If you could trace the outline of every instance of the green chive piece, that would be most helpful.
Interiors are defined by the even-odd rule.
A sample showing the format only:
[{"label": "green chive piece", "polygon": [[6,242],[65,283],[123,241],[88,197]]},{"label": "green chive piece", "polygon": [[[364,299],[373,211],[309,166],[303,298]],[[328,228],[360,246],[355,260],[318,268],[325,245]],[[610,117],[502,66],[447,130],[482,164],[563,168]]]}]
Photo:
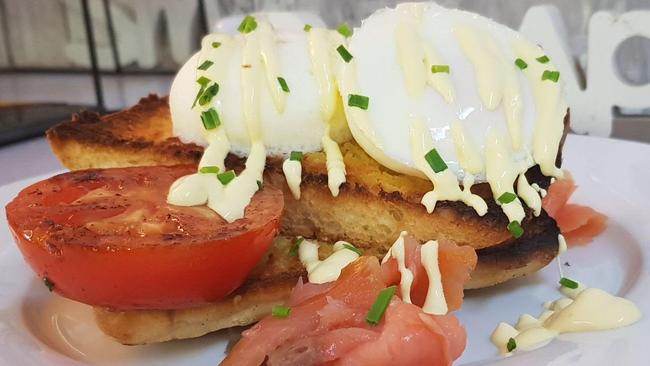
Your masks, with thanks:
[{"label": "green chive piece", "polygon": [[209,78],[202,76],[195,81],[200,85],[200,86],[205,87],[209,84],[211,80]]},{"label": "green chive piece", "polygon": [[382,290],[377,297],[373,305],[367,315],[366,320],[370,325],[375,325],[379,324],[392,298],[395,294],[396,290],[396,286],[392,286]]},{"label": "green chive piece", "polygon": [[296,238],[289,251],[289,255],[293,257],[298,256],[299,248],[302,243],[305,239],[301,236],[300,236]]},{"label": "green chive piece", "polygon": [[543,82],[545,80],[549,80],[554,82],[558,82],[560,76],[560,72],[559,71],[555,71],[545,70],[543,73],[542,78]]},{"label": "green chive piece", "polygon": [[514,238],[518,238],[522,236],[524,232],[524,231],[519,222],[515,221],[511,221],[507,226],[507,228],[513,236]]},{"label": "green chive piece", "polygon": [[337,32],[344,36],[346,38],[352,36],[353,32],[347,23],[343,23],[337,28]]},{"label": "green chive piece", "polygon": [[542,56],[535,59],[540,63],[545,64],[549,62],[551,60],[545,55]]},{"label": "green chive piece", "polygon": [[289,93],[290,91],[286,81],[283,77],[278,77],[277,79],[279,84],[281,88],[284,92]]},{"label": "green chive piece", "polygon": [[253,31],[257,28],[257,23],[255,17],[251,16],[252,15],[247,15],[242,21],[238,27],[238,31],[245,34],[249,33]]},{"label": "green chive piece", "polygon": [[207,104],[212,100],[214,96],[216,96],[219,90],[219,84],[215,82],[213,84],[206,88],[204,90],[198,101],[199,105],[203,106]]},{"label": "green chive piece", "polygon": [[272,310],[272,316],[280,318],[285,318],[289,316],[291,312],[291,308],[290,308],[286,306],[274,306]]},{"label": "green chive piece", "polygon": [[204,166],[199,169],[199,173],[204,174],[215,174],[219,173],[220,169],[216,166]]},{"label": "green chive piece", "polygon": [[350,244],[344,243],[343,246],[346,249],[350,250],[354,252],[360,256],[364,255],[363,254],[363,252],[359,249]]},{"label": "green chive piece", "polygon": [[500,203],[505,204],[509,203],[515,200],[518,197],[513,193],[509,192],[505,192],[497,199]]},{"label": "green chive piece", "polygon": [[336,50],[345,62],[348,63],[353,57],[349,52],[343,45],[339,45]]},{"label": "green chive piece", "polygon": [[559,282],[562,287],[565,287],[571,289],[576,289],[579,287],[579,283],[575,281],[565,277],[562,277]]},{"label": "green chive piece", "polygon": [[449,65],[432,65],[431,68],[431,72],[434,73],[445,73],[449,74],[450,73],[450,69]]},{"label": "green chive piece", "polygon": [[516,342],[514,338],[509,338],[507,345],[507,351],[510,352],[511,352],[516,349],[517,345],[516,346]]},{"label": "green chive piece", "polygon": [[517,58],[515,61],[515,65],[520,69],[523,70],[527,68],[528,66],[528,64],[522,59],[521,58]]},{"label": "green chive piece", "polygon": [[[194,108],[202,95],[203,94],[205,90],[205,86],[203,85],[202,84],[196,96],[192,105],[192,108]],[[201,79],[200,77],[197,81],[197,84]]]},{"label": "green chive piece", "polygon": [[309,32],[312,28],[313,27],[309,24],[305,24],[303,29],[305,32]]},{"label": "green chive piece", "polygon": [[258,188],[258,190],[262,190],[263,188],[263,182],[259,180],[256,181]]},{"label": "green chive piece", "polygon": [[369,99],[367,96],[352,94],[351,93],[348,97],[348,106],[352,107],[356,107],[361,109],[366,110],[368,109]]},{"label": "green chive piece", "polygon": [[211,44],[213,48],[219,48],[221,46],[221,42],[212,42]]},{"label": "green chive piece", "polygon": [[52,292],[53,291],[55,286],[54,282],[51,281],[48,277],[44,277],[43,280],[44,285],[45,285],[50,292]]},{"label": "green chive piece", "polygon": [[424,155],[425,159],[429,165],[435,173],[439,173],[446,170],[448,167],[444,160],[441,157],[435,148],[430,150],[430,151]]},{"label": "green chive piece", "polygon": [[226,185],[232,181],[236,176],[235,172],[232,170],[230,170],[223,173],[217,174],[217,177],[220,182],[224,185]]},{"label": "green chive piece", "polygon": [[202,112],[201,117],[202,122],[206,130],[211,130],[217,128],[221,124],[219,116],[217,112],[214,108],[210,108],[209,110]]},{"label": "green chive piece", "polygon": [[301,161],[303,156],[303,153],[299,151],[292,151],[290,154],[290,160],[295,161]]},{"label": "green chive piece", "polygon": [[211,67],[214,63],[212,61],[208,60],[206,60],[197,68],[200,70],[205,71]]}]

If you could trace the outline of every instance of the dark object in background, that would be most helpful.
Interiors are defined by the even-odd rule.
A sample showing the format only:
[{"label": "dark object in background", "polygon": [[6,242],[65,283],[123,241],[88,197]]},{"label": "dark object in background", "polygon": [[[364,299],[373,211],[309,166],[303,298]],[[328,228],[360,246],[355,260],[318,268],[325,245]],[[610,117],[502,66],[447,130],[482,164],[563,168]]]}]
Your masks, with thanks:
[{"label": "dark object in background", "polygon": [[83,109],[87,109],[94,110],[94,107],[56,103],[39,103],[37,104],[23,104],[7,105],[0,107],[0,145],[4,145],[9,143],[36,136],[43,135],[47,129],[64,120],[69,119],[72,114],[77,113]]}]

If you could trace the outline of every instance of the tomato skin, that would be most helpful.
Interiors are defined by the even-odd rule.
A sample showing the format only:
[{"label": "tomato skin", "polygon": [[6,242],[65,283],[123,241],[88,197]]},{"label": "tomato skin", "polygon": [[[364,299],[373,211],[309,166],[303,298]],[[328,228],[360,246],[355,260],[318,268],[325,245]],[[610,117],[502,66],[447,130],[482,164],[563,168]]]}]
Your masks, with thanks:
[{"label": "tomato skin", "polygon": [[[201,227],[201,235],[173,233],[151,237],[133,237],[126,235],[89,235],[84,223],[84,211],[66,215],[71,200],[50,199],[46,192],[42,207],[30,207],[29,192],[34,192],[33,188],[48,187],[48,179],[23,190],[7,207],[7,218],[17,243],[26,260],[39,277],[47,278],[54,283],[54,290],[62,296],[88,304],[116,309],[174,309],[196,307],[220,300],[239,287],[270,246],[278,231],[283,205],[282,192],[273,188],[266,188],[255,196],[244,218],[231,224],[212,219]],[[152,167],[150,168],[106,169],[105,174],[132,176],[137,172],[165,179],[154,187],[159,195],[150,195],[149,201],[162,194],[162,202],[166,197],[166,190],[174,179],[190,172],[196,168],[180,167]],[[93,220],[100,220],[122,214],[123,209],[112,212],[110,207],[108,213],[92,210],[88,213]],[[167,210],[171,205],[158,201],[156,210]],[[54,212],[63,212],[55,222],[48,216]],[[189,216],[185,219],[199,221],[206,218]],[[204,231],[217,233],[206,236]],[[81,172],[65,173],[72,176]],[[172,210],[185,209],[172,206]],[[120,194],[129,191],[127,186]],[[105,188],[111,184],[98,185]],[[75,192],[79,187],[69,190]]]}]

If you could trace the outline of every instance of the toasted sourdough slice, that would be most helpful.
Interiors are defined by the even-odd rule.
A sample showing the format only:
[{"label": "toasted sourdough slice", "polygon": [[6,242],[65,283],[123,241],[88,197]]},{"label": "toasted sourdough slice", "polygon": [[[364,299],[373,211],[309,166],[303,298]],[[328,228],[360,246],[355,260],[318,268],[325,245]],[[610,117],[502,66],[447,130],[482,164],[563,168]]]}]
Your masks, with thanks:
[{"label": "toasted sourdough slice", "polygon": [[[327,185],[327,174],[324,153],[308,153],[303,157],[302,197],[296,201],[289,192],[282,171],[280,158],[268,158],[264,184],[276,185],[285,189],[285,214],[282,225],[282,234],[289,238],[301,236],[327,242],[342,240],[350,241],[370,254],[382,256],[402,230],[421,240],[448,238],[462,245],[470,245],[477,249],[479,262],[466,288],[481,288],[535,272],[555,257],[558,245],[557,236],[559,232],[555,222],[544,213],[535,218],[528,209],[523,225],[525,234],[515,240],[506,229],[507,220],[493,200],[488,184],[476,184],[471,190],[484,197],[489,206],[488,213],[481,218],[470,208],[459,202],[440,201],[431,215],[418,201],[432,187],[428,181],[390,171],[373,160],[355,142],[341,144],[348,177],[338,197],[332,197]],[[149,96],[130,109],[106,116],[84,112],[48,131],[47,136],[53,150],[66,167],[73,169],[198,163],[203,150],[200,146],[182,143],[172,136],[172,125],[166,98]],[[96,309],[98,323],[105,332],[125,344],[153,343],[171,339],[195,337],[222,328],[250,324],[269,312],[271,307],[283,301],[304,270],[295,257],[289,257],[285,239],[278,239],[269,256],[233,295],[219,303],[203,308],[172,311],[153,310],[124,312]],[[535,167],[526,174],[530,181],[546,187],[548,182]],[[243,160],[231,155],[226,164],[237,170],[241,168]]]}]

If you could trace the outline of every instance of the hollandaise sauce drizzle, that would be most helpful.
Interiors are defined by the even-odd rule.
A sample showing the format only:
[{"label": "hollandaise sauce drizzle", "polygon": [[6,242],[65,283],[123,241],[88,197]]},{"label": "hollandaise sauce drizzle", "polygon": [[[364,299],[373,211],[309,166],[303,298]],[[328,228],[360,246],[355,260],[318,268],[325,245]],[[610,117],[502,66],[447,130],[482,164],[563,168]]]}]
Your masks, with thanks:
[{"label": "hollandaise sauce drizzle", "polygon": [[403,301],[407,303],[411,303],[411,299],[410,295],[412,283],[414,279],[412,271],[406,267],[406,252],[404,239],[408,232],[402,231],[399,237],[391,247],[382,261],[384,263],[388,261],[391,257],[397,260],[398,268],[400,275],[400,293]]},{"label": "hollandaise sauce drizzle", "polygon": [[470,191],[472,180],[468,179],[467,184],[461,190],[456,175],[448,169],[440,172],[435,172],[426,161],[425,156],[433,147],[433,142],[430,135],[426,130],[423,123],[420,119],[414,119],[411,126],[410,132],[412,157],[416,164],[416,167],[430,179],[434,186],[433,190],[425,194],[421,201],[429,213],[433,212],[437,202],[441,200],[447,200],[454,201],[459,200],[474,208],[477,213],[482,216],[487,212],[487,205],[481,197]]},{"label": "hollandaise sauce drizzle", "polygon": [[[482,141],[472,141],[476,134],[468,134],[462,113],[448,123],[448,130],[457,156],[459,171],[434,171],[423,156],[436,147],[429,130],[415,111],[406,118],[413,120],[409,131],[412,165],[407,169],[410,173],[428,177],[434,188],[423,196],[421,201],[429,213],[434,210],[439,200],[461,201],[470,206],[480,215],[487,213],[487,203],[479,196],[470,192],[476,177],[484,177],[491,188],[495,200],[511,222],[521,223],[525,216],[523,202],[538,216],[541,211],[541,197],[546,193],[535,184],[530,184],[524,174],[532,166],[539,164],[544,176],[561,177],[562,171],[556,167],[555,162],[564,127],[563,118],[568,106],[562,97],[561,84],[541,77],[545,71],[553,70],[553,64],[534,61],[543,54],[539,48],[515,36],[511,42],[478,26],[472,20],[456,22],[449,30],[460,51],[471,65],[476,79],[477,93],[484,108],[490,111],[502,108],[508,132],[491,127]],[[261,16],[246,33],[237,36],[209,35],[204,38],[197,65],[197,90],[225,80],[230,58],[241,48],[241,91],[242,113],[251,146],[245,169],[235,179],[224,185],[212,174],[197,174],[179,179],[170,190],[168,202],[181,205],[206,204],[230,221],[240,218],[262,179],[266,154],[261,127],[260,94],[268,92],[277,113],[284,113],[290,99],[286,88],[279,81],[284,78],[279,57],[277,35],[271,24]],[[337,196],[346,178],[346,169],[341,150],[332,133],[334,120],[342,100],[349,126],[359,144],[372,156],[387,156],[380,162],[392,170],[398,163],[384,154],[384,142],[372,125],[368,110],[373,108],[372,100],[362,108],[349,104],[349,97],[369,95],[359,85],[357,59],[347,40],[335,31],[314,27],[306,31],[299,30],[305,37],[312,74],[317,86],[320,103],[320,116],[326,127],[320,143],[327,159],[328,185],[332,195]],[[423,36],[426,4],[409,4],[399,7],[394,30],[395,55],[404,81],[404,87],[411,98],[422,98],[427,87],[431,87],[448,103],[455,103],[457,90],[452,77],[454,70],[453,60],[445,60],[446,50]],[[223,125],[205,130],[205,139],[208,143],[198,168],[211,167],[225,172],[224,160],[231,147]],[[535,118],[531,152],[524,147],[522,127],[524,79],[530,86]],[[288,158],[282,166],[293,197],[299,199],[302,164]],[[222,101],[217,88],[209,103],[198,103],[193,110],[198,121],[204,112],[215,109],[217,117]],[[504,203],[500,198],[505,194],[515,195],[515,199]],[[514,62],[513,58],[525,60],[527,65],[524,69]],[[343,46],[348,53],[345,57],[336,50]],[[455,16],[466,16],[461,12],[449,11]],[[478,148],[478,143],[483,143],[484,151]]]},{"label": "hollandaise sauce drizzle", "polygon": [[563,272],[560,261],[560,257],[567,249],[565,238],[559,233],[558,238],[558,253],[557,260],[560,279],[560,291],[565,297],[552,301],[548,301],[543,304],[544,310],[537,318],[529,314],[522,314],[514,327],[504,322],[499,323],[491,335],[491,340],[501,354],[509,354],[515,351],[523,351],[537,349],[547,344],[562,333],[582,332],[613,329],[633,324],[641,318],[641,312],[634,303],[624,298],[612,295],[603,290],[596,288],[589,288],[580,282],[565,278]]},{"label": "hollandaise sauce drizzle", "polygon": [[308,273],[309,282],[319,284],[335,281],[339,276],[342,269],[360,257],[356,251],[348,249],[352,246],[348,242],[340,241],[336,242],[333,247],[333,253],[327,258],[321,261],[318,254],[319,245],[309,240],[304,239],[300,244],[299,249],[299,258],[301,262],[305,267]]},{"label": "hollandaise sauce drizzle", "polygon": [[296,200],[300,199],[301,193],[300,187],[302,175],[302,166],[300,160],[296,159],[289,158],[284,161],[282,166],[285,177],[289,188],[293,196]]},{"label": "hollandaise sauce drizzle", "polygon": [[580,285],[577,289],[569,291],[562,287],[562,291],[567,297],[543,304],[545,309],[538,318],[528,314],[523,314],[519,319],[515,327],[503,322],[498,325],[491,336],[491,341],[503,355],[516,351],[523,351],[536,349],[545,345],[562,333],[595,331],[612,329],[626,326],[634,323],[640,319],[641,313],[636,305],[627,299],[611,295],[605,291],[597,288],[590,288]]},{"label": "hollandaise sauce drizzle", "polygon": [[[428,277],[429,285],[423,307],[423,311],[430,314],[443,315],[447,313],[448,309],[442,285],[442,280],[438,260],[439,247],[437,241],[429,241],[421,247],[421,263]],[[382,264],[386,263],[392,258],[397,261],[398,269],[400,276],[400,294],[404,302],[411,303],[411,299],[410,294],[413,280],[414,280],[412,271],[406,267],[406,256],[405,237],[408,235],[405,231],[400,233],[399,237],[391,247],[382,260]]]},{"label": "hollandaise sauce drizzle", "polygon": [[312,66],[312,72],[318,84],[319,88],[321,119],[326,125],[326,129],[322,139],[322,146],[326,156],[326,162],[328,174],[328,186],[333,196],[338,196],[340,185],[346,182],[346,173],[344,161],[338,144],[331,137],[331,123],[335,113],[339,96],[336,81],[336,69],[340,69],[340,62],[334,53],[334,49],[339,45],[345,44],[345,39],[339,34],[330,30],[319,28],[311,28],[308,35],[309,48]]},{"label": "hollandaise sauce drizzle", "polygon": [[543,80],[542,76],[549,66],[548,62],[543,64],[534,60],[544,55],[539,48],[526,42],[520,40],[513,45],[517,56],[525,60],[531,60],[524,71],[532,87],[536,113],[533,143],[533,156],[536,163],[540,165],[541,170],[544,175],[559,178],[563,177],[563,171],[557,168],[555,164],[560,142],[562,138],[564,129],[564,116],[568,107],[565,100],[562,96],[562,89],[559,83],[547,80]]}]

